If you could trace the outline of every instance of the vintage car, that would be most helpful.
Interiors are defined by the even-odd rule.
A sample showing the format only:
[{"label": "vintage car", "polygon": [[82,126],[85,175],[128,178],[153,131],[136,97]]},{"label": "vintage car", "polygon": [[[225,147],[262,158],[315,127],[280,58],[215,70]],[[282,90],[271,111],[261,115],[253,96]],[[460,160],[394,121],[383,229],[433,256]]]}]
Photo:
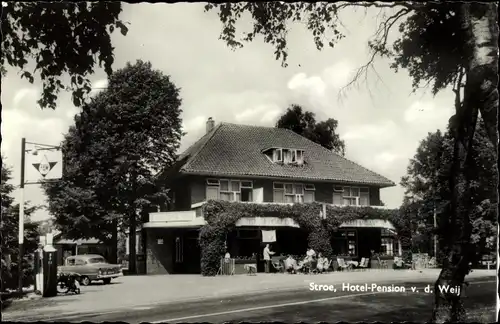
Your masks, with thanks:
[{"label": "vintage car", "polygon": [[63,273],[78,273],[80,276],[80,283],[85,286],[89,285],[93,281],[103,281],[104,284],[109,284],[113,278],[119,277],[123,275],[121,266],[116,264],[109,264],[102,256],[94,254],[85,254],[83,255],[79,255],[67,257],[65,260],[65,265],[58,267],[58,272]]}]

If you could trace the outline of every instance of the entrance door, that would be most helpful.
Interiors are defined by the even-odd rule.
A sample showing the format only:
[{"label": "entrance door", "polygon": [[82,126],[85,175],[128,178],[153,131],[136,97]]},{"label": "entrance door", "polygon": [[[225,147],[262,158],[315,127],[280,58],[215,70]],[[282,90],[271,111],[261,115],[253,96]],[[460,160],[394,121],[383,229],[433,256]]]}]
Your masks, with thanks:
[{"label": "entrance door", "polygon": [[201,263],[201,257],[200,248],[198,242],[198,231],[187,231],[176,234],[174,238],[174,251],[173,255],[174,267],[174,272],[181,274],[195,274],[200,273]]},{"label": "entrance door", "polygon": [[184,242],[185,242],[184,247],[184,269],[185,273],[191,274],[195,274],[200,273],[201,269],[201,253],[199,245],[197,238],[186,238]]}]

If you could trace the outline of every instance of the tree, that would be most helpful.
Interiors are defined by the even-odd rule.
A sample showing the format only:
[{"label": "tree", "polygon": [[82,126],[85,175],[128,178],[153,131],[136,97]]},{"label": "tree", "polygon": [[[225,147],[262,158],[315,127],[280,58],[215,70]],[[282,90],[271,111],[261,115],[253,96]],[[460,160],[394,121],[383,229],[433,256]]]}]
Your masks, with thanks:
[{"label": "tree", "polygon": [[[7,289],[12,289],[17,288],[19,271],[19,247],[18,243],[19,215],[19,204],[14,204],[14,199],[12,195],[15,188],[10,182],[12,178],[12,170],[5,165],[3,156],[2,156],[1,179],[1,184],[0,188],[1,194],[1,210],[2,220],[0,224],[1,242],[0,246],[2,265],[1,286],[0,290],[3,292]],[[22,266],[23,284],[25,287],[32,284],[32,277],[33,271],[29,261],[32,253],[36,250],[38,239],[37,224],[30,222],[30,215],[34,213],[38,208],[37,206],[31,206],[26,201],[25,210],[24,255],[21,262]]]},{"label": "tree", "polygon": [[[174,163],[182,134],[181,125],[181,100],[178,89],[167,75],[153,69],[150,63],[138,60],[134,65],[128,63],[126,67],[115,72],[110,77],[107,90],[101,92],[87,104],[83,105],[83,111],[75,117],[75,125],[71,127],[63,142],[64,170],[63,178],[59,181],[45,184],[44,188],[49,199],[49,209],[65,232],[76,238],[98,237],[109,240],[110,234],[114,235],[113,243],[116,248],[117,240],[116,226],[122,228],[129,227],[130,233],[135,233],[139,215],[153,206],[165,202],[167,191],[163,184],[157,181],[157,173]],[[135,269],[136,235],[130,235],[130,256],[129,270],[133,273]]]},{"label": "tree", "polygon": [[[407,176],[402,178],[401,185],[406,189],[405,196],[405,205],[411,202],[418,205],[418,212],[415,216],[415,220],[419,223],[419,245],[429,248],[434,234],[438,235],[442,245],[446,243],[446,235],[448,231],[446,225],[448,219],[446,209],[452,198],[449,186],[449,181],[453,159],[453,137],[449,131],[443,135],[439,130],[434,133],[430,133],[420,144],[414,157],[409,163]],[[479,120],[474,139],[474,146],[477,153],[473,158],[474,171],[477,176],[474,185],[474,193],[471,197],[473,209],[470,216],[473,227],[472,231],[473,255],[469,262],[477,263],[482,255],[489,254],[495,250],[492,240],[496,234],[496,226],[497,200],[495,187],[498,179],[498,173],[496,169],[496,155],[493,145],[488,141],[483,121]],[[434,230],[434,208],[436,211],[438,223],[444,223],[438,232]]]},{"label": "tree", "polygon": [[[368,43],[371,51],[368,63],[360,68],[346,88],[359,81],[362,76],[366,76],[376,56],[393,58],[392,69],[405,68],[414,81],[414,90],[423,82],[432,86],[434,94],[453,85],[456,96],[455,113],[450,119],[450,126],[453,137],[453,155],[449,183],[452,198],[447,206],[449,233],[445,245],[450,247],[435,285],[461,285],[469,270],[468,263],[472,256],[471,241],[472,229],[470,217],[472,206],[469,197],[473,194],[470,188],[475,176],[472,170],[473,138],[479,111],[484,121],[490,143],[497,144],[498,82],[498,27],[496,21],[496,6],[491,3],[435,3],[400,2],[396,3],[308,3],[261,2],[257,3],[236,3],[206,4],[206,11],[216,9],[223,26],[220,38],[234,49],[243,46],[243,42],[250,42],[258,35],[264,36],[264,41],[274,46],[276,58],[285,66],[288,54],[287,43],[288,22],[301,22],[312,34],[318,50],[324,48],[324,39],[329,39],[329,46],[333,47],[344,36],[337,26],[343,25],[337,13],[347,8],[379,8],[382,14],[386,14]],[[461,321],[465,313],[459,296],[441,293],[435,288],[435,303],[432,320],[436,322]],[[249,13],[253,20],[253,31],[244,34],[243,40],[236,40],[236,22],[245,13]],[[391,46],[388,42],[389,32],[399,24],[400,38]],[[459,190],[459,185],[464,180],[465,190]],[[389,15],[384,9],[390,9]]]},{"label": "tree", "polygon": [[305,137],[318,144],[341,155],[345,155],[345,144],[335,132],[338,125],[338,121],[332,118],[317,123],[315,117],[314,113],[307,111],[303,112],[302,108],[298,105],[291,105],[283,115],[278,120],[276,124],[276,128],[284,128],[289,129],[298,134]]},{"label": "tree", "polygon": [[[97,63],[104,69],[108,76],[112,73],[112,66],[114,59],[110,35],[118,28],[123,35],[127,34],[128,29],[118,17],[122,10],[121,2],[81,2],[77,3],[65,2],[8,2],[2,3],[1,23],[2,35],[2,55],[0,59],[0,69],[3,77],[7,74],[6,64],[18,70],[21,77],[33,83],[37,74],[43,83],[43,93],[38,103],[43,108],[50,108],[55,109],[57,97],[60,91],[71,91],[74,104],[79,107],[84,99],[91,92],[91,83],[87,76],[93,73]],[[68,74],[71,80],[70,84],[64,84],[63,74]],[[34,69],[30,66],[31,60],[34,64]]]}]

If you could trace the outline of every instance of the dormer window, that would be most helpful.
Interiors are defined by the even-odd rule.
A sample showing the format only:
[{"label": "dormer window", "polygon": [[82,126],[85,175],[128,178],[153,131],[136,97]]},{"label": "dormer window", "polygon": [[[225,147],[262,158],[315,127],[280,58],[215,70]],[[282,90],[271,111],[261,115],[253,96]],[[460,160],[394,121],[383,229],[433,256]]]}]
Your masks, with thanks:
[{"label": "dormer window", "polygon": [[273,161],[276,162],[282,162],[283,160],[283,158],[282,153],[283,155],[282,149],[274,149],[273,152]]},{"label": "dormer window", "polygon": [[275,163],[279,163],[295,165],[302,165],[304,162],[304,151],[299,149],[285,148],[271,148],[264,151],[263,152],[271,161]]}]

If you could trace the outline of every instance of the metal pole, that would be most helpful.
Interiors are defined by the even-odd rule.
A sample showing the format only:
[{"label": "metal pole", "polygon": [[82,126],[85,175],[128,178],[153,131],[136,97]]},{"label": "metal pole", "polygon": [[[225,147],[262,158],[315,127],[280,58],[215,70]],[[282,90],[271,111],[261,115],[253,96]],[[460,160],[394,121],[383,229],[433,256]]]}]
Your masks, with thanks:
[{"label": "metal pole", "polygon": [[[434,256],[436,259],[436,263],[437,261],[437,243],[438,237],[436,233],[434,236]],[[435,205],[434,207],[434,230],[437,230],[437,218]]]},{"label": "metal pole", "polygon": [[22,267],[24,252],[23,246],[24,240],[24,196],[25,174],[25,159],[26,143],[26,139],[22,137],[21,146],[21,169],[20,190],[19,217],[19,230],[18,237],[19,245],[18,268],[18,290],[21,294],[23,290],[23,271]]}]

